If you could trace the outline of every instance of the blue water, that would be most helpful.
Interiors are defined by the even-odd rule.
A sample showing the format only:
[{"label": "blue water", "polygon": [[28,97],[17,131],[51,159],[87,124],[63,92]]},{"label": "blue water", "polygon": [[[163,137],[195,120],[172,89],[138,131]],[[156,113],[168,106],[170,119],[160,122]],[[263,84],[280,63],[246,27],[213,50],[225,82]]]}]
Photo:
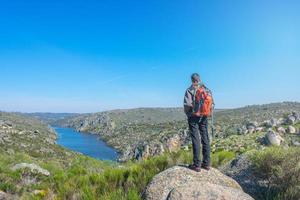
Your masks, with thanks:
[{"label": "blue water", "polygon": [[107,160],[116,161],[118,154],[115,149],[109,146],[104,142],[99,139],[96,135],[81,133],[69,128],[54,127],[58,135],[58,137],[57,144],[74,151],[76,151],[88,156],[98,159],[103,160]]}]

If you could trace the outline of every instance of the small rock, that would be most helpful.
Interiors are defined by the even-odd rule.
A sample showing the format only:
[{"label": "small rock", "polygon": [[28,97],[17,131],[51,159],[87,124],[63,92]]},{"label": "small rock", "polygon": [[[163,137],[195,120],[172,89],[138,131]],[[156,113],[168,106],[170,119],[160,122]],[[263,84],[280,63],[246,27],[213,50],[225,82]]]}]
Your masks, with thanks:
[{"label": "small rock", "polygon": [[267,120],[265,121],[264,121],[262,125],[267,128],[269,128],[273,127],[273,123],[272,125],[271,120]]},{"label": "small rock", "polygon": [[20,164],[16,164],[12,169],[14,171],[16,171],[22,169],[31,169],[29,170],[33,173],[36,173],[41,174],[46,176],[50,176],[50,172],[45,169],[44,169],[39,166],[35,164],[21,163]]},{"label": "small rock", "polygon": [[250,126],[248,129],[248,133],[250,134],[254,133],[256,128],[254,126]]},{"label": "small rock", "polygon": [[188,151],[189,151],[189,147],[190,146],[186,145],[182,147],[183,150]]},{"label": "small rock", "polygon": [[272,127],[276,127],[274,126],[278,125],[278,120],[275,118],[273,118],[270,120]]},{"label": "small rock", "polygon": [[278,133],[283,134],[287,133],[286,132],[285,128],[281,127],[278,127],[277,129]]},{"label": "small rock", "polygon": [[293,145],[296,146],[300,146],[300,142],[296,141],[292,141]]},{"label": "small rock", "polygon": [[44,190],[34,190],[33,193],[34,195],[38,195],[43,197],[44,195],[45,197],[46,191]]},{"label": "small rock", "polygon": [[252,122],[248,122],[246,125],[247,129],[254,128],[258,127],[258,122],[254,121]]},{"label": "small rock", "polygon": [[262,127],[258,127],[254,130],[257,132],[261,132],[265,129]]},{"label": "small rock", "polygon": [[296,121],[296,117],[292,115],[289,115],[286,120],[286,124],[291,125],[295,123]]},{"label": "small rock", "polygon": [[279,118],[277,122],[277,125],[283,125],[285,123],[285,119],[283,118]]},{"label": "small rock", "polygon": [[297,133],[296,132],[296,128],[292,126],[289,126],[288,129],[288,133],[293,134]]}]

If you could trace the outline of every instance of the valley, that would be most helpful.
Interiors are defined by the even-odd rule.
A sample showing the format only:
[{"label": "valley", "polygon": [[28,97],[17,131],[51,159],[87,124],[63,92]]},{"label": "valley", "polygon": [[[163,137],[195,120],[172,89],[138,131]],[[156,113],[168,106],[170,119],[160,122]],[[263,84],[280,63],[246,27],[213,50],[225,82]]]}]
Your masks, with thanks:
[{"label": "valley", "polygon": [[[180,108],[140,108],[140,109],[108,111],[99,113],[70,115],[48,114],[25,114],[0,112],[0,197],[7,199],[112,199],[143,199],[143,194],[147,186],[156,175],[171,167],[191,163],[192,157],[190,140],[185,117]],[[215,114],[215,134],[212,138],[212,165],[239,183],[246,192],[256,199],[265,199],[266,195],[283,196],[289,199],[297,199],[299,194],[296,189],[300,183],[296,177],[300,173],[298,169],[293,167],[293,163],[298,162],[300,145],[300,103],[294,102],[284,102],[262,105],[255,105],[242,108],[226,110],[218,110]],[[57,144],[57,132],[47,123],[77,130],[83,134],[91,133],[96,138],[100,138],[119,151],[121,155],[116,162],[99,160],[68,149]],[[283,188],[276,186],[284,179],[286,184]],[[276,171],[275,169],[288,168],[288,171]],[[274,174],[281,172],[275,177],[269,177],[270,172]],[[271,185],[265,184],[267,179]],[[250,175],[245,177],[245,173]]]}]

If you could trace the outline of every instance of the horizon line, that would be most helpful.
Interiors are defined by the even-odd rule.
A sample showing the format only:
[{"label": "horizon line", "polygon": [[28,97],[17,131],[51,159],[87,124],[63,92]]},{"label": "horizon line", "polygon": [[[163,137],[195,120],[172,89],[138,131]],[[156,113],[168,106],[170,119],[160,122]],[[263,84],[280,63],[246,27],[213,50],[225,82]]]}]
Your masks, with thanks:
[{"label": "horizon line", "polygon": [[[169,106],[164,107],[160,107],[159,105],[158,107],[152,106],[154,107],[150,106],[149,107],[145,106],[146,107],[141,107],[123,108],[109,109],[100,111],[90,112],[56,112],[42,111],[34,112],[36,111],[30,112],[14,111],[10,111],[0,110],[0,112],[12,113],[29,114],[41,114],[39,113],[48,114],[89,114],[106,112],[130,110],[145,109],[179,109],[182,107],[176,107],[172,106],[168,107]],[[251,104],[237,107],[225,108],[216,108],[213,110],[227,110],[238,109],[253,106],[261,106],[273,104],[288,103],[300,103],[299,101],[283,101],[279,102],[274,102],[259,104]]]}]

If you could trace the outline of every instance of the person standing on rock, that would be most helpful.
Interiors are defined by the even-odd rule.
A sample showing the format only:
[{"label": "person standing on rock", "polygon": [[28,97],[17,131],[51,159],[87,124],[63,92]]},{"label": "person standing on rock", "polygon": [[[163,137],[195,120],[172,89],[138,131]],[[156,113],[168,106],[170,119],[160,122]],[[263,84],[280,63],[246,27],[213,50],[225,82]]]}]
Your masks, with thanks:
[{"label": "person standing on rock", "polygon": [[[208,132],[208,118],[211,114],[213,105],[213,99],[210,90],[204,86],[201,81],[199,74],[195,73],[191,76],[192,85],[186,90],[184,98],[184,111],[187,116],[192,141],[193,151],[193,164],[190,165],[189,168],[195,171],[200,172],[202,168],[208,170],[210,169],[210,142]],[[202,152],[203,160],[201,163],[200,157],[200,153],[201,145],[202,143]]]}]

